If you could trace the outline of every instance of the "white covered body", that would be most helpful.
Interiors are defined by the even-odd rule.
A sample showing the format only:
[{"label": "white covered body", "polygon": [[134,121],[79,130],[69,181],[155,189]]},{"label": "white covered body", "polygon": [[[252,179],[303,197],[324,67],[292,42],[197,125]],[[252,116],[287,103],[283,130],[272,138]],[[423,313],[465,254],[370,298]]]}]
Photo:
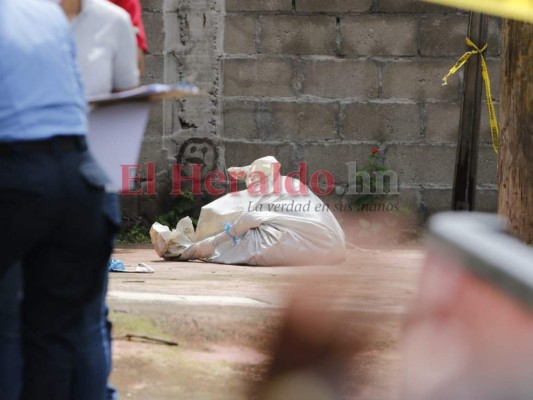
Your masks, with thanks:
[{"label": "white covered body", "polygon": [[[166,233],[167,240],[158,233],[165,229],[155,223],[151,233],[154,244],[159,243],[158,254],[167,259],[190,260],[199,259],[214,263],[270,266],[279,265],[330,264],[342,262],[345,258],[345,237],[342,229],[334,216],[324,203],[304,185],[299,180],[277,174],[279,167],[268,170],[268,166],[275,158],[269,157],[256,161],[252,166],[241,169],[230,169],[230,173],[245,171],[248,178],[251,167],[265,159],[261,169],[268,179],[261,194],[256,194],[257,190],[249,190],[252,184],[259,189],[260,183],[247,179],[248,189],[226,195],[203,207],[194,240],[183,239],[188,237],[175,231],[173,236],[180,239],[174,240]],[[166,242],[169,246],[161,248],[161,242]]]}]

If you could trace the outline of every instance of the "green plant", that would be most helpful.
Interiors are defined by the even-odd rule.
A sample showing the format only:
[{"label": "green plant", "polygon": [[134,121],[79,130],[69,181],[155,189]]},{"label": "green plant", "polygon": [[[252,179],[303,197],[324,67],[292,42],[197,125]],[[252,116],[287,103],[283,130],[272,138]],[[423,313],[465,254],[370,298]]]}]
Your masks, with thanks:
[{"label": "green plant", "polygon": [[149,234],[149,228],[140,225],[136,225],[132,227],[124,230],[120,232],[117,236],[117,244],[141,244],[150,243],[151,241]]},{"label": "green plant", "polygon": [[370,205],[382,202],[385,196],[384,180],[382,174],[386,169],[384,166],[384,161],[382,156],[377,148],[373,148],[365,166],[357,171],[355,179],[356,190],[358,194],[354,195],[353,205],[356,210],[360,210]]},{"label": "green plant", "polygon": [[171,229],[175,228],[179,220],[187,216],[191,217],[192,221],[196,226],[197,218],[193,218],[190,214],[194,211],[196,204],[196,199],[191,191],[183,191],[181,195],[175,198],[175,205],[173,209],[169,212],[158,217],[157,220],[160,224],[165,225],[171,228]]}]

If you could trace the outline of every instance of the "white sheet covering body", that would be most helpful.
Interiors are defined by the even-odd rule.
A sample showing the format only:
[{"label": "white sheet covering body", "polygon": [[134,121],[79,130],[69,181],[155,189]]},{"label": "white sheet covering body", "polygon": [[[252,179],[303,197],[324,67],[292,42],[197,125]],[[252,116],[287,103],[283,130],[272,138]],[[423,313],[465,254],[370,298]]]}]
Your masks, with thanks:
[{"label": "white sheet covering body", "polygon": [[[322,201],[297,179],[279,175],[279,163],[272,157],[263,157],[247,167],[228,169],[230,175],[245,178],[249,189],[253,186],[252,194],[248,189],[223,196],[202,208],[197,230],[194,236],[192,224],[189,218],[181,220],[175,230],[170,231],[168,227],[155,223],[150,232],[156,251],[162,258],[178,260],[203,260],[214,263],[256,265],[261,266],[326,264],[341,263],[345,258],[345,235],[333,214]],[[260,179],[266,178],[266,182],[261,183]],[[261,194],[256,194],[262,186]]]}]

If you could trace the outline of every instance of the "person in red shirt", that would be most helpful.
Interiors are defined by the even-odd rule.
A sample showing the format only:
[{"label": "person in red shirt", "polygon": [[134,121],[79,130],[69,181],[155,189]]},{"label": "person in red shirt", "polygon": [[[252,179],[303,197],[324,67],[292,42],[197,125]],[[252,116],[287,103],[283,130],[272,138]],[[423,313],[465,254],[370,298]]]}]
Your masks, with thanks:
[{"label": "person in red shirt", "polygon": [[142,19],[142,10],[140,0],[108,0],[126,10],[131,16],[132,23],[136,30],[137,43],[138,51],[138,64],[141,75],[144,71],[144,54],[147,53],[148,49],[145,30],[144,25]]}]

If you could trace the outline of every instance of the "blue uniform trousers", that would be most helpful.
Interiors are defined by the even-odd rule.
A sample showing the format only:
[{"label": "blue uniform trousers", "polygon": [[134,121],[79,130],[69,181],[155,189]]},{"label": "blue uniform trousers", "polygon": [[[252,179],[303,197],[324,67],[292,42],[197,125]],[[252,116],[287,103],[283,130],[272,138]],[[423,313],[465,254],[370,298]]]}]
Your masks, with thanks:
[{"label": "blue uniform trousers", "polygon": [[102,345],[104,332],[101,328],[101,313],[93,313],[91,307],[103,294],[107,273],[106,265],[111,251],[109,238],[115,228],[104,213],[104,195],[105,175],[90,156],[81,140],[78,148],[65,147],[66,139],[53,140],[48,144],[31,146],[26,143],[0,144],[0,278],[1,292],[0,311],[0,398],[8,400],[15,399],[32,400],[36,399],[61,400],[87,399],[98,400],[105,398],[107,377],[106,348]]}]

